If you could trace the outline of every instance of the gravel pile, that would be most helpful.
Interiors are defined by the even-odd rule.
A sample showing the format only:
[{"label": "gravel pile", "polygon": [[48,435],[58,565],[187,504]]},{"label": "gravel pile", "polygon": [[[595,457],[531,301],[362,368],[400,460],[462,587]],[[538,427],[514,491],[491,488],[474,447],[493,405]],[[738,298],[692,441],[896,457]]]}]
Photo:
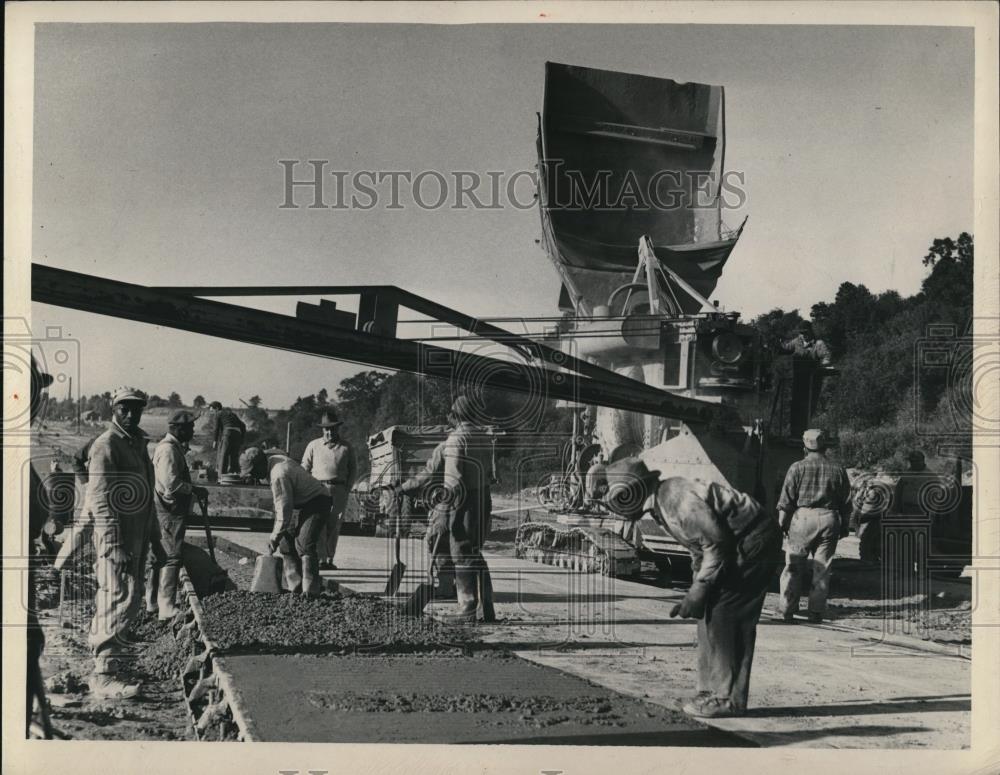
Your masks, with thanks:
[{"label": "gravel pile", "polygon": [[340,593],[329,593],[313,599],[291,594],[250,593],[240,590],[217,594],[204,599],[205,634],[220,650],[287,652],[320,650],[335,653],[352,653],[359,651],[385,653],[454,651],[472,644],[470,635],[465,628],[446,626],[429,619],[404,616],[392,605],[378,598]]}]

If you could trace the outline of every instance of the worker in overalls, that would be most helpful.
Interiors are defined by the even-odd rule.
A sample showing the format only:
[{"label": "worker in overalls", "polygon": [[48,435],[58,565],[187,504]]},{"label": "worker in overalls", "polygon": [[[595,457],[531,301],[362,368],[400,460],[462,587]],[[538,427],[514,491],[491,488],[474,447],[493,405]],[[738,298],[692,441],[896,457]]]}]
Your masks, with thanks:
[{"label": "worker in overalls", "polygon": [[230,408],[224,408],[220,401],[211,402],[210,407],[217,412],[216,416],[213,448],[217,450],[217,466],[219,475],[238,473],[240,452],[247,429],[242,420]]},{"label": "worker in overalls", "polygon": [[709,718],[743,715],[747,708],[757,626],[766,592],[780,565],[781,535],[777,524],[752,497],[721,483],[674,477],[660,480],[658,471],[651,471],[636,457],[608,464],[604,472],[592,470],[590,478],[593,498],[604,488],[603,502],[611,510],[634,521],[649,513],[691,554],[693,579],[684,599],[673,607],[669,616],[698,619],[697,695],[682,706],[687,715]]},{"label": "worker in overalls", "polygon": [[93,519],[97,585],[94,619],[89,638],[96,660],[90,689],[96,696],[107,699],[127,699],[139,695],[139,685],[123,681],[119,676],[130,643],[129,633],[141,613],[145,569],[150,538],[155,520],[153,464],[147,452],[148,437],[139,425],[147,400],[143,392],[131,387],[121,387],[114,391],[112,398],[113,419],[110,428],[95,440],[90,450],[86,501]]}]

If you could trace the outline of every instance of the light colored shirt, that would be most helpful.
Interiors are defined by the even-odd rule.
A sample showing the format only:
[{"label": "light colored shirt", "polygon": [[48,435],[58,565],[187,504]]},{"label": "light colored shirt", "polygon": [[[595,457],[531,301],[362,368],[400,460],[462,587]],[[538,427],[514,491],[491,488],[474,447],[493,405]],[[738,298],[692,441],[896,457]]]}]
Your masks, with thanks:
[{"label": "light colored shirt", "polygon": [[444,446],[444,484],[451,491],[463,490],[470,492],[488,491],[492,481],[492,447],[490,438],[469,422],[461,422],[449,435]]},{"label": "light colored shirt", "polygon": [[694,580],[711,585],[717,582],[726,562],[734,560],[737,541],[741,535],[760,513],[760,505],[751,496],[720,483],[691,479],[683,482],[690,495],[704,502],[708,509],[697,507],[697,501],[691,506],[691,500],[684,497],[670,501],[680,505],[676,508],[661,507],[660,488],[651,496],[652,503],[648,506],[653,509],[672,536],[691,552]]},{"label": "light colored shirt", "polygon": [[322,482],[334,480],[345,485],[348,489],[352,487],[357,477],[357,468],[355,456],[353,450],[349,444],[341,440],[330,441],[320,438],[312,441],[308,444],[304,452],[301,465],[304,470]]},{"label": "light colored shirt", "polygon": [[269,477],[274,503],[275,523],[272,533],[274,535],[292,524],[293,510],[321,495],[329,496],[325,487],[291,458],[284,455],[268,455]]},{"label": "light colored shirt", "polygon": [[821,340],[814,340],[808,341],[800,335],[794,339],[781,343],[781,349],[786,352],[792,352],[796,357],[806,358],[810,358],[825,366],[830,364],[832,359],[832,355],[827,345]]},{"label": "light colored shirt", "polygon": [[192,495],[192,486],[188,466],[184,456],[184,447],[176,437],[168,432],[156,446],[153,456],[153,464],[155,476],[155,488],[158,496],[167,506],[173,506],[177,504],[178,497]]}]

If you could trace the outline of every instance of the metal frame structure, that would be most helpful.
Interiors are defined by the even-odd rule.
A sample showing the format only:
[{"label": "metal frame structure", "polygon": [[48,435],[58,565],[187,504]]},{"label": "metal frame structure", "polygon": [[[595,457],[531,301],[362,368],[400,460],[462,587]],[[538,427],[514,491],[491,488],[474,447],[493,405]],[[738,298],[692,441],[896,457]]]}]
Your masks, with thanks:
[{"label": "metal frame structure", "polygon": [[[32,301],[44,303],[289,351],[354,362],[388,370],[403,371],[575,403],[600,406],[680,420],[692,424],[712,424],[726,409],[720,404],[672,394],[583,361],[521,335],[515,334],[393,286],[183,287],[147,287],[33,263],[32,268]],[[510,347],[521,361],[509,361],[396,338],[395,325],[400,305],[463,329],[484,339]],[[360,295],[359,331],[345,325],[346,318],[331,315],[333,305],[300,305],[296,317],[206,299],[199,296],[315,295],[349,293]]]}]

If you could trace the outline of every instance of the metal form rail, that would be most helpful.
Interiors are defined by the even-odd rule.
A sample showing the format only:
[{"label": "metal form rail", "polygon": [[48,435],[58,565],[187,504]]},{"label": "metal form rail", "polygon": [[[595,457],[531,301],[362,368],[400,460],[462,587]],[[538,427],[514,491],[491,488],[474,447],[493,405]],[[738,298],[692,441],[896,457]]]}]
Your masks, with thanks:
[{"label": "metal form rail", "polygon": [[180,580],[187,609],[174,620],[174,635],[179,638],[189,632],[196,651],[188,660],[180,676],[181,687],[196,738],[201,741],[209,740],[251,742],[259,741],[252,718],[243,706],[241,696],[232,679],[217,646],[204,634],[204,611],[187,571],[182,568]]}]

